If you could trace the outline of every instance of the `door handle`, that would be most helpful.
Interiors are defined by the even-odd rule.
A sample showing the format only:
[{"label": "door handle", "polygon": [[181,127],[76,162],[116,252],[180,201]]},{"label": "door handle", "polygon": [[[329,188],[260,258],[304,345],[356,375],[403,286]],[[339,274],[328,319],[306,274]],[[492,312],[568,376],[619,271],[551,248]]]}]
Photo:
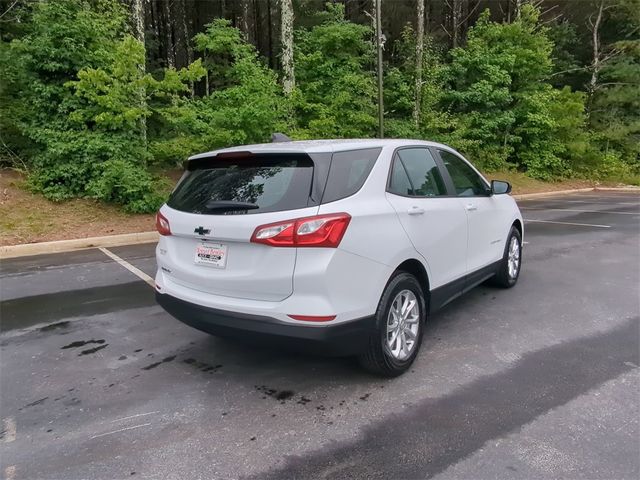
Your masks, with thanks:
[{"label": "door handle", "polygon": [[408,214],[411,215],[420,215],[425,213],[425,210],[422,208],[417,206],[413,206],[408,209]]},{"label": "door handle", "polygon": [[467,204],[465,207],[467,211],[475,211],[477,210],[477,206],[474,204]]}]

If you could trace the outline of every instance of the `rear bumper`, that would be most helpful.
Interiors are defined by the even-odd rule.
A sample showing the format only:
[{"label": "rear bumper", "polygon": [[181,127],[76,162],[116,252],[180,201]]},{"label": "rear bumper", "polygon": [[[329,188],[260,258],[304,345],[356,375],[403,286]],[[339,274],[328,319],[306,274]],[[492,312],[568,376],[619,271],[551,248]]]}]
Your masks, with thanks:
[{"label": "rear bumper", "polygon": [[205,307],[179,299],[170,295],[156,292],[156,300],[168,313],[185,324],[205,332],[218,336],[234,338],[260,344],[264,346],[281,347],[309,353],[338,356],[343,356],[359,354],[364,350],[374,326],[374,317],[367,317],[333,325],[292,325],[272,317],[247,314]]}]

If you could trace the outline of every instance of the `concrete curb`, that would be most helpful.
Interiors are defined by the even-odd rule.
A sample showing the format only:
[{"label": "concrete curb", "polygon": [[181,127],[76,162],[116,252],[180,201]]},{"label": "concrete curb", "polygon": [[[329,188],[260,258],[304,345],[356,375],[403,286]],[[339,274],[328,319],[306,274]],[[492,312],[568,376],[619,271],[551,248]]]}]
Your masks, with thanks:
[{"label": "concrete curb", "polygon": [[597,187],[593,189],[597,191],[598,191],[631,192],[636,192],[640,193],[640,187],[636,186],[627,186],[623,187]]},{"label": "concrete curb", "polygon": [[[0,247],[0,259],[51,253],[58,253],[90,248],[122,246],[157,242],[159,236],[157,232],[143,232],[137,233],[116,235],[78,239],[7,246]],[[549,197],[583,192],[602,191],[640,192],[640,187],[594,187],[566,190],[561,190],[537,193],[513,195],[514,200],[522,200]]]},{"label": "concrete curb", "polygon": [[51,253],[58,253],[90,248],[119,246],[157,242],[159,235],[155,232],[147,232],[106,236],[67,240],[16,245],[0,247],[0,259],[5,259],[10,258]]},{"label": "concrete curb", "polygon": [[544,192],[525,194],[512,195],[513,198],[517,200],[523,200],[537,198],[547,197],[552,196],[569,194],[573,193],[590,192],[596,190],[593,186],[588,188],[584,188],[565,190],[561,190]]}]

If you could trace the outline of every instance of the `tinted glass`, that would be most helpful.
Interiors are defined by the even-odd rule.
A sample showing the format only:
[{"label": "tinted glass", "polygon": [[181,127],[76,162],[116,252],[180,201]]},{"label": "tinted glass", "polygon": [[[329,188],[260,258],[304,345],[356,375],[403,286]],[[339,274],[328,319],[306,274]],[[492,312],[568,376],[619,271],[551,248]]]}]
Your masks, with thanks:
[{"label": "tinted glass", "polygon": [[[429,150],[424,148],[409,148],[399,150],[395,158],[391,176],[390,191],[401,195],[406,195],[428,197],[446,195],[446,189],[442,178],[435,161]],[[409,182],[408,189],[405,182]]]},{"label": "tinted glass", "polygon": [[439,150],[440,155],[452,179],[456,192],[458,196],[470,196],[487,195],[489,188],[482,178],[463,160],[457,156],[447,151]]},{"label": "tinted glass", "polygon": [[326,203],[348,197],[356,193],[362,186],[367,178],[381,151],[381,148],[373,148],[341,152],[337,152],[333,154],[329,173],[322,201],[322,203]]},{"label": "tinted glass", "polygon": [[396,156],[394,160],[389,187],[389,192],[404,196],[409,196],[413,195],[413,190],[405,169],[402,164],[399,158]]},{"label": "tinted glass", "polygon": [[[212,158],[195,165],[185,176],[176,188],[167,203],[170,207],[184,212],[215,215],[224,214],[253,214],[304,208],[310,203],[309,198],[314,169],[312,160],[305,156],[270,155],[230,159],[220,159]],[[243,208],[237,203],[250,204],[250,208]]]}]

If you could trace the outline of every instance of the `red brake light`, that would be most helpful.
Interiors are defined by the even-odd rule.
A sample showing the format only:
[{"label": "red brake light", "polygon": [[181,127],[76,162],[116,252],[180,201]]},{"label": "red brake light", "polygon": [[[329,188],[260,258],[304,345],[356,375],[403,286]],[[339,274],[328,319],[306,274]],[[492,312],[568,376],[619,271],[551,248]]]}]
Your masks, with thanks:
[{"label": "red brake light", "polygon": [[159,212],[157,212],[156,217],[156,228],[160,235],[166,236],[171,235],[171,231],[169,221]]},{"label": "red brake light", "polygon": [[346,213],[335,213],[289,220],[263,225],[256,228],[251,238],[251,242],[264,244],[277,247],[321,247],[336,248],[340,243],[352,217]]}]

